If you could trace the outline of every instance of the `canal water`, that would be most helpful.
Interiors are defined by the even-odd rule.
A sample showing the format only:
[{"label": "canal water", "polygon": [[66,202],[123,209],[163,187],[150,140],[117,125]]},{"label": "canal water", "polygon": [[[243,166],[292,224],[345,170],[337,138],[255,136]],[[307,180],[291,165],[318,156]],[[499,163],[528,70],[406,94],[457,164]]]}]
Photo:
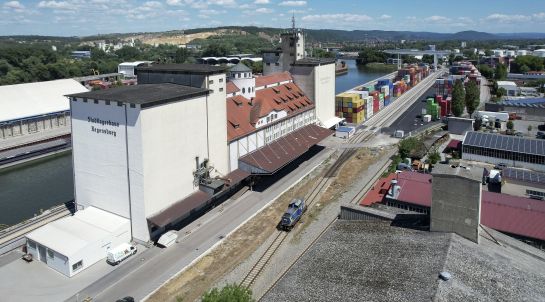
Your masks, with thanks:
[{"label": "canal water", "polygon": [[[11,225],[30,218],[40,213],[40,209],[45,210],[73,199],[73,172],[70,152],[65,154],[21,165],[4,170],[0,170],[0,224]],[[336,77],[336,94],[387,74],[389,72],[369,72],[357,66],[354,60],[346,60],[349,69],[347,74]]]}]

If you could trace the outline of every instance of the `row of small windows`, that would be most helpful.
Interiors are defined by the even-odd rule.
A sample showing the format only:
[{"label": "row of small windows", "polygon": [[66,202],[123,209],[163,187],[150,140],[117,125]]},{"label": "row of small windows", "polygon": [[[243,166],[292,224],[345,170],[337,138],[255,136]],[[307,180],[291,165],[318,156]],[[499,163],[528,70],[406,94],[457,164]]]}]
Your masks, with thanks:
[{"label": "row of small windows", "polygon": [[[123,106],[123,102],[118,102],[120,101],[115,102],[115,101],[113,102],[117,104],[117,106]],[[105,101],[105,105],[111,105],[111,101],[107,100]],[[88,99],[87,98],[83,98],[83,102],[86,103],[88,103]],[[99,100],[93,100],[94,105],[95,104],[99,104]],[[137,106],[134,104],[130,104],[131,109],[132,108],[134,108]],[[73,102],[77,102],[77,99],[75,98],[72,99]]]},{"label": "row of small windows", "polygon": [[[255,91],[255,87],[248,87],[247,92],[248,90],[248,93],[254,92]],[[242,90],[242,94],[245,94],[246,92],[246,88],[243,87]]]},{"label": "row of small windows", "polygon": [[478,155],[497,158],[503,159],[523,162],[535,164],[540,164],[545,165],[545,156],[514,152],[503,150],[484,148],[480,147],[468,146],[463,146],[463,153]]},{"label": "row of small windows", "polygon": [[[276,62],[278,63],[275,63],[275,66],[280,66],[280,63]],[[269,66],[272,64],[268,62],[267,61],[266,65]]]}]

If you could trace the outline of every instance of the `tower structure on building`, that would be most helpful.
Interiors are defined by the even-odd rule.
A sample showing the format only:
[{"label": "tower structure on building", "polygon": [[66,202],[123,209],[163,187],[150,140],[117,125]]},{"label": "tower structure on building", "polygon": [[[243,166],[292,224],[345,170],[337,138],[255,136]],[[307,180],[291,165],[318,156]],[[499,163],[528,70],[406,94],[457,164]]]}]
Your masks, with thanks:
[{"label": "tower structure on building", "polygon": [[302,29],[296,27],[294,15],[292,18],[292,28],[286,32],[281,34],[280,45],[276,49],[263,51],[263,74],[266,75],[279,72],[289,71],[292,65],[298,60],[305,58],[305,42],[304,33]]}]

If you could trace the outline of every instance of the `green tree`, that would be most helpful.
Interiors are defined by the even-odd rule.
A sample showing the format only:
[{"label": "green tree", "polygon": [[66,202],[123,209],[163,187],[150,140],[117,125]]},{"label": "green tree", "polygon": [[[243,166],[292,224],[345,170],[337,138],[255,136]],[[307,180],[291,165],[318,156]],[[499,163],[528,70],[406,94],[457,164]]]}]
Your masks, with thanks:
[{"label": "green tree", "polygon": [[239,285],[233,284],[228,284],[220,290],[216,288],[213,289],[204,294],[201,299],[202,302],[249,302],[254,301],[251,290],[245,287]]},{"label": "green tree", "polygon": [[483,76],[488,79],[492,79],[494,76],[494,69],[493,69],[487,65],[483,64],[479,65],[478,64],[478,69],[482,75]]},{"label": "green tree", "polygon": [[507,92],[505,88],[501,87],[496,90],[496,96],[498,99],[501,98],[507,94]]},{"label": "green tree", "polygon": [[12,68],[10,64],[4,59],[0,59],[0,77],[5,76],[10,70]]},{"label": "green tree", "polygon": [[470,116],[471,117],[474,112],[478,107],[480,103],[480,91],[475,81],[469,81],[468,85],[465,88],[465,106],[467,111]]},{"label": "green tree", "polygon": [[399,154],[402,159],[409,157],[413,151],[420,147],[421,143],[420,140],[415,137],[410,137],[404,139],[400,141],[398,146]]},{"label": "green tree", "polygon": [[509,120],[506,125],[507,129],[512,130],[514,129],[514,124],[512,120]]},{"label": "green tree", "polygon": [[436,150],[434,150],[428,154],[428,161],[433,165],[440,161],[441,159],[441,157],[438,151]]},{"label": "green tree", "polygon": [[364,65],[370,63],[385,63],[387,58],[387,55],[383,52],[382,51],[370,48],[365,48],[359,52],[358,55],[357,63],[360,64]]},{"label": "green tree", "polygon": [[465,105],[465,93],[463,84],[461,80],[456,80],[453,88],[452,95],[452,112],[456,117],[460,117],[463,113]]},{"label": "green tree", "polygon": [[175,53],[174,62],[177,63],[185,63],[188,58],[191,54],[189,50],[185,48],[178,48]]},{"label": "green tree", "polygon": [[122,61],[134,61],[139,59],[140,57],[140,51],[135,47],[127,46],[123,46],[122,48],[116,51],[115,52],[115,53],[119,58]]},{"label": "green tree", "polygon": [[531,132],[533,128],[533,126],[532,125],[528,125],[527,129],[529,133],[530,132]]},{"label": "green tree", "polygon": [[495,70],[494,78],[497,80],[505,80],[507,77],[507,67],[503,64],[497,64]]},{"label": "green tree", "polygon": [[205,48],[202,54],[203,57],[220,57],[229,55],[230,50],[229,49],[225,44],[216,43],[212,43]]}]

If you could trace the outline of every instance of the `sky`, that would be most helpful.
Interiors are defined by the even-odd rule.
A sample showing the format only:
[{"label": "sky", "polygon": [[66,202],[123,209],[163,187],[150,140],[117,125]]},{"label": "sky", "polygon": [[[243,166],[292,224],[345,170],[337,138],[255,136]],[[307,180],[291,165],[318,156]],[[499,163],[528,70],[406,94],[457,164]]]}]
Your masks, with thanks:
[{"label": "sky", "polygon": [[400,30],[442,32],[446,33],[473,30],[495,33],[530,32],[545,32],[545,0],[458,0],[454,1],[428,0],[399,1],[359,0],[342,1],[334,0],[119,0],[0,0],[0,35],[17,35],[28,34],[66,36],[82,36],[95,34],[160,31],[233,25],[248,25],[285,28],[291,26],[291,14],[295,14],[297,27],[317,29],[372,30]]}]

